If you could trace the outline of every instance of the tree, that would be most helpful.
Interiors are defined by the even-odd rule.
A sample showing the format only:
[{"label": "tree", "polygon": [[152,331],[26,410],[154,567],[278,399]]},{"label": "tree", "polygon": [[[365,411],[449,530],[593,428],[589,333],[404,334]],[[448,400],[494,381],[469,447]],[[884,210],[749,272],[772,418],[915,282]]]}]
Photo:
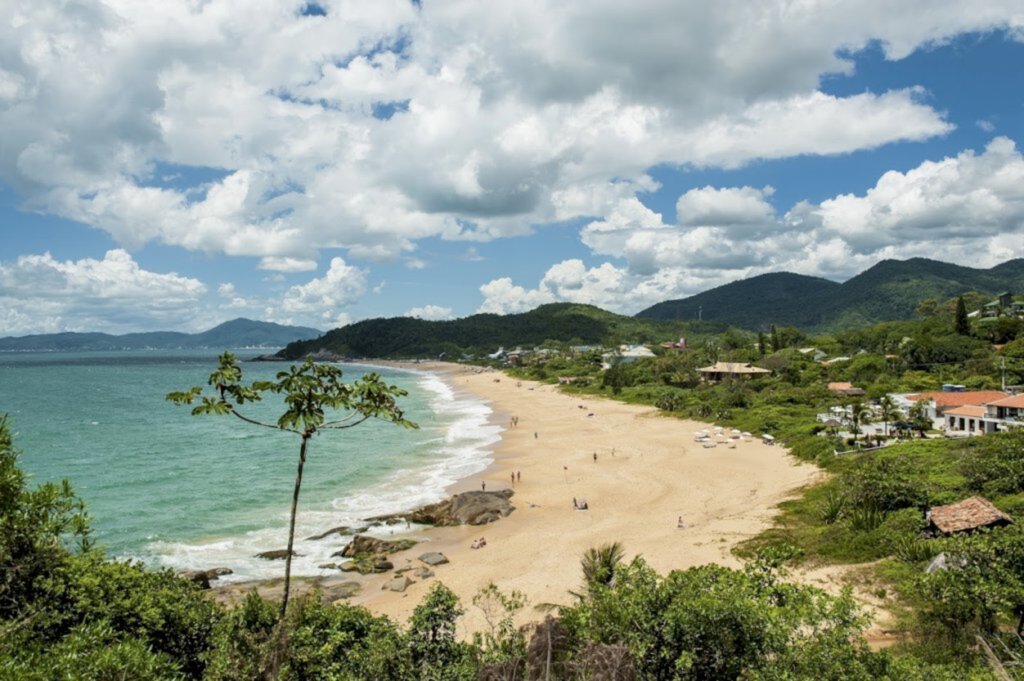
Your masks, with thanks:
[{"label": "tree", "polygon": [[613,542],[596,547],[592,547],[585,552],[581,560],[581,566],[587,591],[591,592],[600,587],[610,587],[615,577],[616,570],[622,562],[624,557],[624,551],[622,545],[618,542]]},{"label": "tree", "polygon": [[969,335],[970,331],[970,325],[967,313],[965,301],[962,296],[957,299],[955,314],[955,332],[960,335]]},{"label": "tree", "polygon": [[910,407],[908,415],[909,422],[913,430],[918,431],[920,437],[924,438],[926,432],[933,427],[933,423],[927,412],[927,407],[924,399],[919,399]]},{"label": "tree", "polygon": [[898,409],[892,398],[888,395],[883,395],[878,401],[879,415],[884,424],[884,431],[887,438],[889,435],[889,424],[898,413]]},{"label": "tree", "polygon": [[[370,373],[352,383],[343,383],[341,369],[332,365],[314,363],[311,356],[302,364],[276,374],[277,381],[255,381],[249,386],[242,385],[243,373],[234,355],[226,351],[219,359],[220,365],[207,379],[213,394],[205,394],[202,387],[196,386],[187,391],[169,393],[166,399],[176,404],[191,404],[199,398],[200,404],[192,409],[192,415],[219,415],[232,414],[247,423],[295,434],[300,437],[299,458],[291,506],[285,573],[284,593],[280,611],[282,621],[288,605],[297,507],[309,440],[322,430],[342,430],[355,427],[372,418],[379,418],[407,428],[417,428],[415,424],[405,418],[395,399],[408,394],[403,389],[385,384],[377,373]],[[236,406],[261,401],[264,393],[283,394],[286,409],[275,423],[267,423],[241,413]],[[332,414],[331,420],[327,420],[328,411]]]},{"label": "tree", "polygon": [[867,406],[862,402],[857,401],[850,406],[850,411],[851,431],[855,437],[861,432],[860,425],[871,423],[871,413]]}]

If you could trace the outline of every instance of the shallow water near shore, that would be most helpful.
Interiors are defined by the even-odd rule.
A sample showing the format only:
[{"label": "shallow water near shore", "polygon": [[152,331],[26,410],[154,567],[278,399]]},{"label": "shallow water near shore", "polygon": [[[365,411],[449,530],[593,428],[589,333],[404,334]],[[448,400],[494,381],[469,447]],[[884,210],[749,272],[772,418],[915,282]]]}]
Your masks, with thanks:
[{"label": "shallow water near shore", "polygon": [[[112,554],[179,569],[230,567],[236,580],[281,576],[281,562],[255,559],[257,552],[284,548],[298,446],[297,437],[251,426],[231,417],[191,416],[188,409],[165,402],[165,393],[203,384],[216,364],[216,353],[205,351],[138,351],[117,353],[0,353],[0,413],[10,414],[23,467],[36,483],[67,478],[88,506],[98,540]],[[339,525],[360,526],[362,518],[405,510],[441,498],[447,485],[483,470],[491,460],[490,447],[499,439],[501,428],[490,423],[491,409],[482,400],[458,394],[435,374],[343,364],[346,381],[373,370],[410,393],[400,404],[420,429],[408,430],[381,422],[369,422],[351,430],[322,434],[312,441],[300,502],[294,570],[299,575],[322,574],[318,567],[348,540],[343,535],[308,542],[304,538]],[[284,366],[276,363],[242,363],[246,381],[271,377]],[[281,404],[262,403],[253,411],[257,417],[274,421]],[[240,359],[257,354],[240,350]]]}]

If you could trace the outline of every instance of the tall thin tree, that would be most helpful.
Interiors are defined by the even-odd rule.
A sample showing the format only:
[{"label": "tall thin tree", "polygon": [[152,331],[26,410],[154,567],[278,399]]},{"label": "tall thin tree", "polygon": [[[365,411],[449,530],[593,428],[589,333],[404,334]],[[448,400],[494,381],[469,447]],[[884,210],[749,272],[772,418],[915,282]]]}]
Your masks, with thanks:
[{"label": "tall thin tree", "polygon": [[[233,353],[225,352],[219,358],[219,367],[209,376],[208,383],[213,392],[205,395],[202,387],[196,386],[186,391],[169,393],[165,398],[176,404],[191,404],[198,399],[200,403],[191,410],[193,415],[233,415],[247,423],[298,435],[300,439],[298,464],[291,505],[283,597],[280,610],[282,622],[288,605],[297,508],[305,463],[310,439],[320,431],[350,429],[372,418],[378,418],[406,428],[417,428],[416,424],[405,419],[395,399],[407,394],[405,390],[385,383],[377,373],[369,373],[351,383],[342,382],[342,369],[332,365],[314,363],[311,356],[302,364],[276,374],[276,381],[255,381],[247,386],[242,383],[243,373]],[[265,393],[282,394],[286,409],[275,422],[265,422],[242,413],[237,407],[250,403],[261,401]]]}]

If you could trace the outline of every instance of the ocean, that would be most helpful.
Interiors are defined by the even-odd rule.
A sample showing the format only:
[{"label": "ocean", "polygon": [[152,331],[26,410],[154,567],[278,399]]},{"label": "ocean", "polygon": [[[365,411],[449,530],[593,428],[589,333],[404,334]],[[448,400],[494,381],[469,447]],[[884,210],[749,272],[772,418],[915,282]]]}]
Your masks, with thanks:
[{"label": "ocean", "polygon": [[[288,515],[297,461],[299,437],[247,424],[232,416],[190,416],[190,409],[164,401],[165,393],[204,384],[217,361],[212,351],[134,351],[94,353],[0,353],[0,412],[9,414],[22,466],[35,483],[67,479],[87,505],[97,541],[112,555],[181,570],[228,567],[235,571],[227,580],[280,577],[282,562],[254,558],[258,552],[286,548]],[[399,402],[418,431],[372,421],[347,431],[324,432],[311,441],[299,505],[293,573],[300,575],[329,574],[317,566],[339,560],[329,557],[349,540],[346,535],[311,542],[304,538],[340,525],[360,527],[366,517],[406,510],[443,498],[446,486],[485,469],[501,433],[486,402],[458,393],[434,374],[352,364],[341,365],[347,381],[373,370],[410,393]],[[273,377],[286,364],[242,362],[246,381]],[[281,411],[281,402],[267,401],[255,406],[253,416],[273,421]],[[371,528],[370,533],[387,536],[388,528]],[[258,352],[237,351],[240,360]]]}]

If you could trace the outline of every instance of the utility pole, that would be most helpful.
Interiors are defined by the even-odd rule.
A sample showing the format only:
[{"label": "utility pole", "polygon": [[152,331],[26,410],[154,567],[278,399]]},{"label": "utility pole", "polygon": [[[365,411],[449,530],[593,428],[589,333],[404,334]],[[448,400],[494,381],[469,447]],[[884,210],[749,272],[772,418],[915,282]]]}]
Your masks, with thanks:
[{"label": "utility pole", "polygon": [[1006,380],[1005,376],[1006,370],[1006,366],[1005,357],[1003,357],[1001,361],[1001,386],[1002,392],[1006,393]]}]

